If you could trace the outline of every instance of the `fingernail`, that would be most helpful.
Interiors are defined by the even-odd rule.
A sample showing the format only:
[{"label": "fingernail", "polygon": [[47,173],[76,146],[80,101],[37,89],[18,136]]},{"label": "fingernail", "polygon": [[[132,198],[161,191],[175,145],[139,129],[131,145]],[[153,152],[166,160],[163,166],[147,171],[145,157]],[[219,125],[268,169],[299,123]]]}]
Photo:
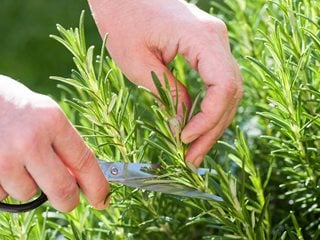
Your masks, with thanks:
[{"label": "fingernail", "polygon": [[193,164],[192,162],[188,162],[187,160],[186,164],[187,166],[192,172],[197,173],[197,169]]},{"label": "fingernail", "polygon": [[202,156],[197,157],[194,163],[195,166],[199,167],[201,164],[204,158],[204,156],[200,155]]},{"label": "fingernail", "polygon": [[196,134],[192,135],[184,134],[184,133],[183,131],[181,135],[181,139],[185,144],[186,142],[186,144],[191,142],[198,138],[200,135],[201,134]]},{"label": "fingernail", "polygon": [[192,161],[188,161],[196,168],[198,168],[201,164],[204,158],[204,157],[202,154],[201,156],[199,156],[196,158],[194,158],[196,159]]},{"label": "fingernail", "polygon": [[103,201],[99,203],[94,205],[93,207],[98,210],[102,210],[106,209],[109,205],[110,201],[110,197],[111,193],[110,191],[103,200]]},{"label": "fingernail", "polygon": [[104,210],[109,206],[109,202],[103,202],[99,203],[99,204],[94,206],[95,209],[100,210]]},{"label": "fingernail", "polygon": [[108,207],[110,203],[110,199],[112,192],[110,191],[106,196],[104,201],[103,204],[107,207]]}]

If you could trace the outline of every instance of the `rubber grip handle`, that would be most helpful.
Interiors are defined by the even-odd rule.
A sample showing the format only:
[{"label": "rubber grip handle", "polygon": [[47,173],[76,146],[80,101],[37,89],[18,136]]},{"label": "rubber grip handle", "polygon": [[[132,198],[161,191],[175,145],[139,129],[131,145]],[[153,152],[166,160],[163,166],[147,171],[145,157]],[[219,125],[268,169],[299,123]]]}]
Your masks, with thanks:
[{"label": "rubber grip handle", "polygon": [[47,196],[42,192],[41,192],[40,196],[34,200],[33,201],[21,204],[9,204],[0,202],[0,211],[11,213],[20,213],[30,211],[37,208],[48,200]]}]

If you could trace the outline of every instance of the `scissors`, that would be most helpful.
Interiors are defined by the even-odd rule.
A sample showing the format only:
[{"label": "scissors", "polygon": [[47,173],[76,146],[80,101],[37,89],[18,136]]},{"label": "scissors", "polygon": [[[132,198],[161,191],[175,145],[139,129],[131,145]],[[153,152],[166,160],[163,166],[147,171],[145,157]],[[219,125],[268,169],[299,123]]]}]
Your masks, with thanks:
[{"label": "scissors", "polygon": [[[204,200],[224,201],[222,198],[213,194],[203,192],[196,189],[179,184],[166,181],[152,181],[159,179],[159,175],[152,173],[152,170],[159,169],[161,165],[155,164],[132,163],[116,162],[107,162],[103,160],[97,159],[100,166],[105,176],[109,182],[116,183],[135,188],[137,188],[179,196],[183,197],[196,198]],[[11,204],[0,202],[0,211],[12,213],[18,213],[30,211],[40,206],[48,200],[47,196],[42,191],[40,196],[34,200],[30,202],[19,204]],[[196,171],[200,175],[204,175],[209,172],[215,174],[216,171],[205,168],[200,168]]]}]

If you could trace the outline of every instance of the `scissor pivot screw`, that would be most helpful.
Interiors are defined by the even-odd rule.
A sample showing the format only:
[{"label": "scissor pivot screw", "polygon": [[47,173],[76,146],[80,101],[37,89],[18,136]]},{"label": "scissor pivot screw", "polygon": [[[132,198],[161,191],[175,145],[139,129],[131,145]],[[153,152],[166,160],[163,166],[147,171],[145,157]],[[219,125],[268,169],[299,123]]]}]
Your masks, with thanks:
[{"label": "scissor pivot screw", "polygon": [[114,167],[112,167],[111,170],[111,174],[113,175],[117,175],[119,171],[118,172],[118,168]]}]

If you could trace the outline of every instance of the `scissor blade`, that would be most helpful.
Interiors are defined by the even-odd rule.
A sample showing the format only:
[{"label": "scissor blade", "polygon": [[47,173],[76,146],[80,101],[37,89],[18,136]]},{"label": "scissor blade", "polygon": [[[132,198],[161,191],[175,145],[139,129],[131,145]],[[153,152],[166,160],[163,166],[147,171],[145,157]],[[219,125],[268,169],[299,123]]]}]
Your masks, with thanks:
[{"label": "scissor blade", "polygon": [[[127,163],[121,162],[108,162],[97,159],[103,172],[109,182],[117,182],[122,184],[126,186],[137,188],[179,196],[192,198],[196,198],[206,200],[210,200],[223,201],[222,198],[213,194],[206,193],[177,183],[158,181],[156,179],[158,176],[151,173],[145,171],[145,169],[159,168],[161,165],[153,164]],[[201,168],[197,170],[199,175],[203,175],[209,172],[215,174],[215,171],[204,168]]]},{"label": "scissor blade", "polygon": [[[158,177],[158,176],[146,171],[146,169],[150,169],[150,170],[158,168],[160,168],[160,164],[149,164],[135,163],[113,162],[108,162],[98,159],[98,161],[102,170],[108,181],[113,182],[127,181],[131,180],[140,179],[147,179],[154,178]],[[205,168],[200,168],[196,170],[199,175],[204,175],[209,172],[216,175],[216,171]]]},{"label": "scissor blade", "polygon": [[110,183],[111,182],[116,182],[129,181],[137,179],[146,179],[155,178],[156,176],[143,170],[143,169],[150,168],[158,168],[159,166],[160,165],[150,164],[131,163],[117,162],[108,162],[98,159],[99,164],[104,174]]},{"label": "scissor blade", "polygon": [[165,183],[157,183],[156,180],[151,181],[146,179],[139,179],[131,181],[126,181],[121,184],[131,187],[143,189],[151,191],[159,192],[167,194],[179,196],[183,197],[194,198],[205,200],[209,200],[222,201],[224,200],[220,197],[213,194],[206,193],[183,185],[181,184],[169,182]]}]

